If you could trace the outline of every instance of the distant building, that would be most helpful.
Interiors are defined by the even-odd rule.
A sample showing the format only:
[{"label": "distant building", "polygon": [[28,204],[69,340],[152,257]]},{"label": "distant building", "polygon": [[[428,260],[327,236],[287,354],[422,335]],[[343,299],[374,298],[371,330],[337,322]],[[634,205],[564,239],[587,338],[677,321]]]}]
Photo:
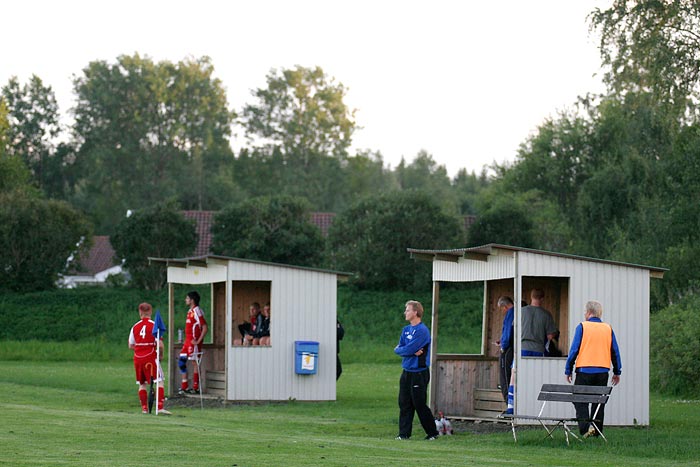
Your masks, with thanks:
[{"label": "distant building", "polygon": [[109,236],[94,236],[92,246],[88,252],[81,255],[75,267],[59,279],[58,286],[64,288],[74,288],[79,285],[98,285],[103,284],[110,275],[118,274],[122,273],[121,262],[116,259],[114,250],[111,245]]}]

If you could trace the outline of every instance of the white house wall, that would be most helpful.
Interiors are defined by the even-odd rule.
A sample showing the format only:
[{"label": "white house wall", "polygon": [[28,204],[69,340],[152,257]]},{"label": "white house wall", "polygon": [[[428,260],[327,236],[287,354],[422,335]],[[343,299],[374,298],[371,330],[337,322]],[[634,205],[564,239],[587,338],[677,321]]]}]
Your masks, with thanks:
[{"label": "white house wall", "polygon": [[[621,382],[613,391],[605,413],[606,425],[649,425],[649,271],[645,269],[518,251],[519,262],[518,266],[519,276],[550,276],[569,277],[569,335],[573,337],[576,327],[582,320],[585,303],[590,300],[597,300],[603,305],[603,321],[609,323],[615,332],[620,350],[623,367]],[[541,403],[536,400],[541,383],[565,383],[564,371],[565,359],[555,359],[519,358],[518,366],[516,412],[526,414],[537,414]],[[553,415],[565,416],[573,414],[573,406],[548,403],[548,412]]]},{"label": "white house wall", "polygon": [[[227,399],[232,400],[335,400],[336,394],[335,374],[336,364],[336,322],[337,274],[262,264],[230,261],[229,265],[228,280],[233,281],[271,281],[271,347],[235,347],[231,345],[231,336],[239,323],[230,323],[230,298],[227,313],[229,319],[227,325]],[[318,372],[314,375],[295,375],[295,341],[319,341]]]}]

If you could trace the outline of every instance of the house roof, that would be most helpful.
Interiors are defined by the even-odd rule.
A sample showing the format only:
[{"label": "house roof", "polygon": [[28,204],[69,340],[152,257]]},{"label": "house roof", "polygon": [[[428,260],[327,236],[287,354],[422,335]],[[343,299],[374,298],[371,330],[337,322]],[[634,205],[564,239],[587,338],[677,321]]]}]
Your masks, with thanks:
[{"label": "house roof", "polygon": [[520,251],[552,256],[568,258],[586,261],[646,269],[653,273],[655,277],[663,277],[663,273],[669,269],[665,268],[608,260],[563,253],[553,252],[492,243],[480,246],[464,248],[441,250],[422,249],[406,248],[412,257],[416,259],[431,261],[438,260],[457,262],[459,258],[463,258],[481,260],[485,260],[486,256],[497,254],[499,250],[515,252]]},{"label": "house roof", "polygon": [[201,256],[210,253],[211,241],[211,227],[216,211],[208,211],[186,210],[187,211],[182,211],[185,218],[189,220],[194,220],[196,231],[198,238],[198,242],[193,253],[194,256]]},{"label": "house roof", "polygon": [[93,244],[88,252],[80,256],[77,267],[75,272],[82,274],[86,273],[93,276],[99,273],[119,264],[115,257],[115,252],[110,242],[109,236],[94,236],[92,239]]}]

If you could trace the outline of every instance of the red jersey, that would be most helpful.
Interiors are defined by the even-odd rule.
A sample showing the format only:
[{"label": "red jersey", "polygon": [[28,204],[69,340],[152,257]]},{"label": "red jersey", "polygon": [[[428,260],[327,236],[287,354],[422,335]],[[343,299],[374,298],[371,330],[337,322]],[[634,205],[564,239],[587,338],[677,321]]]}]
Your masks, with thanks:
[{"label": "red jersey", "polygon": [[207,324],[204,314],[199,306],[196,306],[187,312],[185,327],[185,338],[186,342],[191,342],[199,339],[202,333],[202,326]]},{"label": "red jersey", "polygon": [[149,318],[143,318],[132,327],[129,336],[129,344],[133,346],[134,354],[134,361],[138,360],[153,359],[155,362],[156,352],[156,339],[152,333],[154,326],[154,322]]}]

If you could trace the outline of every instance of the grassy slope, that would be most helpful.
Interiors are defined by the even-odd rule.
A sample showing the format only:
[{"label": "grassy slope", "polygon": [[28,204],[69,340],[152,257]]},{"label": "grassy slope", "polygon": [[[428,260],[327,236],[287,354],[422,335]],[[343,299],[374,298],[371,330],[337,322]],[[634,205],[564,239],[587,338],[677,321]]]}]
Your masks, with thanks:
[{"label": "grassy slope", "polygon": [[[0,362],[0,390],[4,396],[0,405],[3,423],[0,429],[0,464],[16,466],[133,466],[142,465],[165,466],[373,466],[556,465],[576,466],[605,465],[699,465],[695,451],[700,432],[696,422],[700,414],[700,401],[683,402],[655,397],[652,401],[652,426],[648,428],[608,428],[609,445],[594,439],[567,447],[560,432],[553,440],[542,439],[543,430],[520,430],[518,445],[514,444],[510,432],[484,435],[463,433],[428,443],[418,439],[405,442],[394,441],[397,417],[396,396],[400,364],[347,364],[338,386],[338,401],[321,403],[287,403],[252,406],[231,406],[221,409],[173,408],[174,417],[141,416],[129,363],[71,362]],[[422,437],[416,420],[416,438]]]}]

